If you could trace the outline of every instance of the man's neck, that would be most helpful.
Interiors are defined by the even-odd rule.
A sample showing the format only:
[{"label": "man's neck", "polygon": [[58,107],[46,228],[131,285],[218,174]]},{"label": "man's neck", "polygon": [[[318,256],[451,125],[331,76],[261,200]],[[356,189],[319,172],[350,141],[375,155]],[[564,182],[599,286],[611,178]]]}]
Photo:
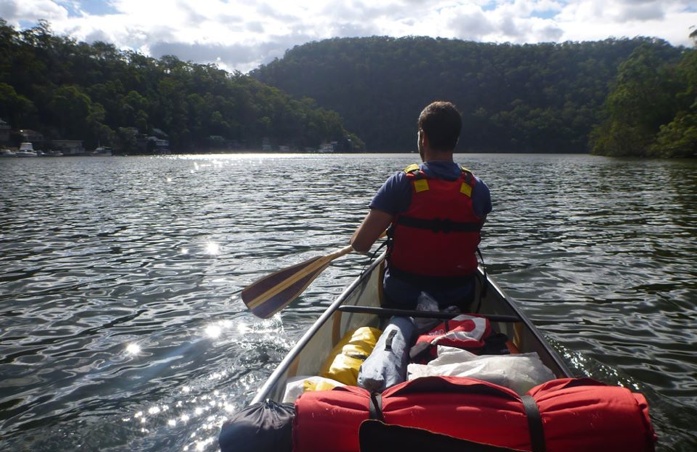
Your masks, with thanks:
[{"label": "man's neck", "polygon": [[453,156],[453,151],[437,151],[429,149],[425,149],[423,157],[423,161],[427,163],[432,162],[439,161],[452,162],[454,161]]}]

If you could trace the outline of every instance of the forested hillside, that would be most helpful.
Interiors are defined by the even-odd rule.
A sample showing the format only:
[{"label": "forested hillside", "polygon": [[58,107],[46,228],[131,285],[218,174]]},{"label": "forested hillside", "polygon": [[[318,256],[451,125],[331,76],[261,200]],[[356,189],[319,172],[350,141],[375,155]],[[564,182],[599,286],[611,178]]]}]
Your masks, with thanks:
[{"label": "forested hillside", "polygon": [[[79,139],[88,150],[99,144],[129,153],[143,151],[143,137],[154,135],[167,139],[175,152],[285,148],[303,151],[331,141],[339,151],[406,152],[416,149],[416,119],[423,106],[439,98],[455,102],[463,113],[464,127],[458,150],[476,152],[592,152],[605,155],[632,156],[691,157],[697,155],[697,49],[675,48],[662,40],[648,38],[612,39],[598,42],[522,45],[477,43],[467,41],[421,37],[393,38],[383,37],[331,39],[295,47],[280,58],[245,75],[180,60],[170,55],[157,60],[101,42],[88,44],[52,34],[48,22],[19,32],[0,19],[0,115],[14,130],[33,128],[49,139]],[[17,145],[21,137],[15,133],[10,144]]]},{"label": "forested hillside", "polygon": [[685,49],[676,48],[663,41],[648,38],[613,39],[597,42],[525,45],[491,44],[422,37],[393,38],[373,37],[328,40],[299,46],[287,51],[284,57],[254,71],[251,75],[263,82],[277,87],[297,97],[311,97],[324,107],[339,112],[349,129],[357,133],[370,151],[406,151],[414,149],[416,140],[415,122],[420,110],[432,100],[443,99],[454,101],[463,112],[464,128],[459,150],[486,152],[588,152],[590,132],[607,118],[605,103],[620,66],[639,48],[647,49],[653,56],[655,64],[671,66],[677,63]]},{"label": "forested hillside", "polygon": [[[325,142],[336,141],[347,147],[362,148],[361,140],[344,130],[340,117],[334,112],[319,107],[310,99],[297,100],[248,76],[237,73],[231,74],[213,66],[192,64],[170,56],[158,60],[133,52],[123,52],[106,43],[87,44],[51,34],[48,22],[24,31],[16,31],[0,18],[0,116],[13,130],[30,129],[42,132],[47,139],[83,139],[85,148],[92,149],[98,144],[115,147],[117,151],[131,153],[143,151],[136,143],[143,135],[156,134],[166,137],[174,151],[234,149],[261,149],[265,138],[268,146],[285,145],[296,149],[315,148]],[[10,144],[16,146],[21,138],[14,134]]]}]

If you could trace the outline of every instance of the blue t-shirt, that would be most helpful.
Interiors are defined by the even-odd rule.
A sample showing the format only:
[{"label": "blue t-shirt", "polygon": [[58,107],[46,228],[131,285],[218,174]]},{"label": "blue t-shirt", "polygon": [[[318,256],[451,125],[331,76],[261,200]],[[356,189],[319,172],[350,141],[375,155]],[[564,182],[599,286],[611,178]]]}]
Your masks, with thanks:
[{"label": "blue t-shirt", "polygon": [[[468,281],[460,287],[452,287],[445,289],[431,287],[425,288],[411,282],[391,277],[388,266],[386,270],[383,283],[388,306],[408,309],[415,309],[420,291],[425,291],[439,302],[440,309],[452,304],[457,304],[472,297],[474,286],[473,281]],[[412,187],[404,171],[399,171],[389,177],[378,191],[369,205],[371,209],[376,209],[394,215],[405,212],[411,203]],[[430,177],[451,180],[455,180],[461,176],[461,168],[456,162],[434,161],[420,164],[420,168]],[[472,199],[474,213],[483,220],[492,209],[492,205],[489,188],[483,181],[475,176],[477,182],[473,188]]]}]

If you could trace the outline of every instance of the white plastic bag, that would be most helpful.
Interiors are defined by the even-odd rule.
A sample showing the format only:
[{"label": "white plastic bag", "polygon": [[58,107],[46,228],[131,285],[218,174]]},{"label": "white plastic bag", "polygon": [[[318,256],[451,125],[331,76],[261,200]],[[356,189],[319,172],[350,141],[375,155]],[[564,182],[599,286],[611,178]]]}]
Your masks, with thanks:
[{"label": "white plastic bag", "polygon": [[425,365],[419,364],[408,364],[408,380],[429,376],[456,376],[476,378],[510,388],[520,395],[527,393],[533,387],[556,378],[550,369],[543,364],[536,353],[501,355],[476,355],[468,351],[452,347],[438,346],[438,357]]}]

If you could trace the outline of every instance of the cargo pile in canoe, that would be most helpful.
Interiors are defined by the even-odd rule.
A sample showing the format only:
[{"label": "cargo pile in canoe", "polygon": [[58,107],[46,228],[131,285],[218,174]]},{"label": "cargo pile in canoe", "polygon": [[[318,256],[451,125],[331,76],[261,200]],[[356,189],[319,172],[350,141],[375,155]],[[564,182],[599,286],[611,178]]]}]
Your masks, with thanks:
[{"label": "cargo pile in canoe", "polygon": [[[233,414],[223,426],[219,438],[221,450],[287,451],[468,450],[574,451],[601,450],[646,451],[655,449],[656,439],[644,396],[628,389],[573,375],[557,352],[518,307],[485,272],[479,269],[476,294],[470,312],[441,312],[425,308],[411,311],[381,308],[383,254],[334,301],[284,358],[247,407]],[[345,248],[325,259],[315,259],[309,271],[306,263],[271,278],[242,296],[256,315],[271,316],[306,288],[313,278],[333,259],[348,252]],[[422,294],[427,307],[429,294]]]}]

